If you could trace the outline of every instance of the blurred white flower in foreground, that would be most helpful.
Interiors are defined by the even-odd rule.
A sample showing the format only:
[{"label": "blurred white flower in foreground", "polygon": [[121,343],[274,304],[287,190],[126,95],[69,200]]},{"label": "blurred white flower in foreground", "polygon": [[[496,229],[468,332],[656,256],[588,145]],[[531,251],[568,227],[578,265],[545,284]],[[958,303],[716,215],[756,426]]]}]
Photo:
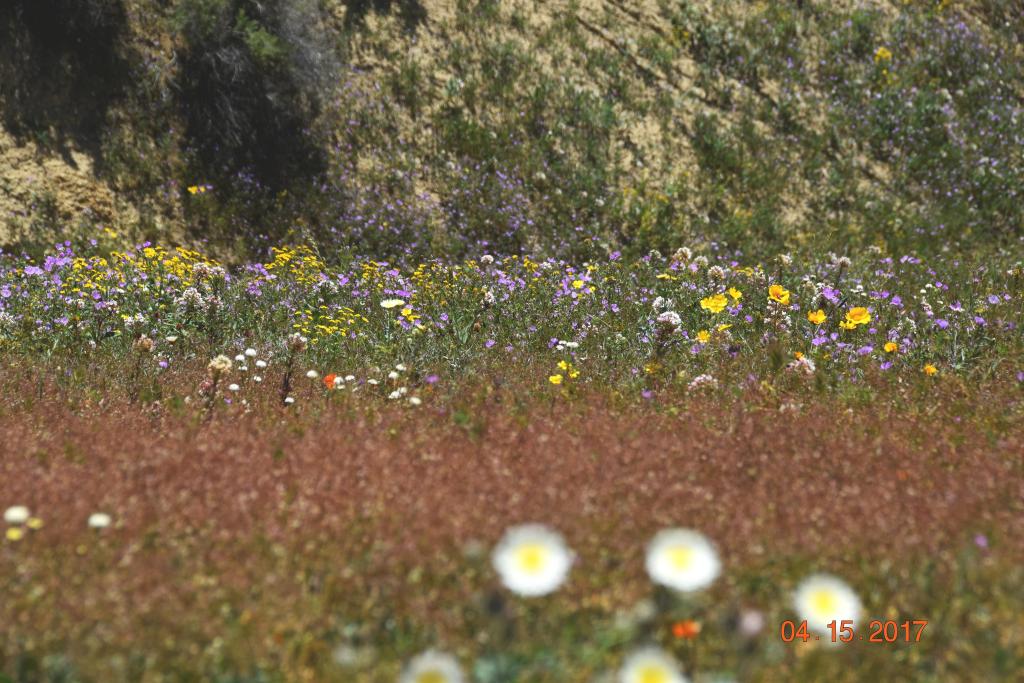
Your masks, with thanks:
[{"label": "blurred white flower in foreground", "polygon": [[861,613],[861,603],[855,592],[844,582],[838,578],[827,574],[815,574],[804,579],[797,588],[794,594],[794,607],[801,619],[806,619],[809,628],[820,633],[829,633],[828,624],[832,621],[840,622],[844,620],[856,621]]},{"label": "blurred white flower in foreground", "polygon": [[16,525],[25,523],[30,518],[30,512],[27,507],[20,505],[17,505],[7,508],[4,514],[4,520],[7,524]]},{"label": "blurred white flower in foreground", "polygon": [[414,657],[408,664],[399,679],[399,683],[463,683],[464,677],[457,661],[452,655],[434,650],[428,650]]},{"label": "blurred white flower in foreground", "polygon": [[529,597],[546,595],[554,591],[565,581],[574,559],[572,552],[566,545],[561,535],[545,526],[536,523],[509,528],[493,552],[492,562],[506,587],[518,594]]},{"label": "blurred white flower in foreground", "polygon": [[102,529],[108,527],[112,521],[109,514],[98,512],[90,515],[88,519],[88,527],[95,529]]},{"label": "blurred white flower in foreground", "polygon": [[619,673],[619,683],[688,683],[688,679],[684,676],[673,658],[665,652],[655,647],[648,647],[636,651],[627,657]]},{"label": "blurred white flower in foreground", "polygon": [[652,580],[657,583],[679,591],[695,591],[709,586],[720,574],[721,564],[714,546],[704,535],[690,529],[666,529],[657,533],[648,545],[646,557],[646,568]]}]

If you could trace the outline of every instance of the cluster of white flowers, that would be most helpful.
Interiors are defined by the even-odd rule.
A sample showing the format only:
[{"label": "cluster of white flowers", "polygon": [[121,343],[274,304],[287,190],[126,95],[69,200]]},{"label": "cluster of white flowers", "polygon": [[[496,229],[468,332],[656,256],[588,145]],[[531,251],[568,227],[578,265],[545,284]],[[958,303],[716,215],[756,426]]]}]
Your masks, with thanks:
[{"label": "cluster of white flowers", "polygon": [[694,392],[706,389],[710,389],[713,390],[718,388],[718,382],[711,374],[701,374],[694,378],[688,385],[688,391]]},{"label": "cluster of white flowers", "polygon": [[680,315],[674,311],[669,310],[659,314],[656,319],[656,322],[659,332],[668,333],[673,333],[681,326],[682,322]]},{"label": "cluster of white flowers", "polygon": [[652,307],[656,314],[657,313],[673,310],[674,308],[674,300],[669,298],[665,298],[661,296],[657,296],[652,303]]},{"label": "cluster of white flowers", "polygon": [[194,312],[205,312],[209,306],[209,302],[197,288],[193,287],[187,287],[175,300],[175,304],[181,312],[185,313]]},{"label": "cluster of white flowers", "polygon": [[556,351],[572,350],[577,349],[580,343],[571,341],[557,340],[556,344],[553,346]]},{"label": "cluster of white flowers", "polygon": [[207,367],[211,374],[216,377],[228,373],[232,368],[232,360],[228,357],[224,355],[219,355],[210,361]]}]

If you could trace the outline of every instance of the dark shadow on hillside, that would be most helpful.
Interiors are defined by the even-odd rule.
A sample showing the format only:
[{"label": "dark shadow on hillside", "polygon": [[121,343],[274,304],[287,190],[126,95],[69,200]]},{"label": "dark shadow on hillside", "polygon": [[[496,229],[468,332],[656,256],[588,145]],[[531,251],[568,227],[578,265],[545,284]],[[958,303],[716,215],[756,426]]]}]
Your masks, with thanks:
[{"label": "dark shadow on hillside", "polygon": [[385,14],[397,9],[398,15],[402,20],[406,30],[413,33],[427,18],[427,13],[420,0],[344,0],[347,11],[345,19],[346,28],[351,29],[361,25],[368,13],[373,12]]},{"label": "dark shadow on hillside", "polygon": [[128,27],[122,0],[6,0],[0,3],[0,119],[7,130],[21,141],[30,139],[70,161],[71,145],[97,157],[102,130],[109,109],[124,93],[129,77],[129,64],[119,50]]}]

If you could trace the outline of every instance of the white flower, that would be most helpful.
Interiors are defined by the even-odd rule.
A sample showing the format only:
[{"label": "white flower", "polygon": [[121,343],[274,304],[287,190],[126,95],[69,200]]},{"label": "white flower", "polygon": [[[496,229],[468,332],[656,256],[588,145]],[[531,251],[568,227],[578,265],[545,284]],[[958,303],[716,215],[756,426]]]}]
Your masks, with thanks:
[{"label": "white flower", "polygon": [[178,336],[174,335],[169,336],[165,337],[165,341],[166,341],[171,344],[173,344],[178,340]]},{"label": "white flower", "polygon": [[407,369],[406,365],[400,363],[396,365],[395,366],[395,370],[402,372],[406,371]]},{"label": "white flower", "polygon": [[656,319],[658,327],[666,331],[671,332],[679,328],[682,322],[679,314],[674,311],[666,311],[659,314]]},{"label": "white flower", "polygon": [[260,369],[263,369],[267,367],[267,363],[262,360],[258,360],[255,362],[255,366]]},{"label": "white flower", "polygon": [[235,361],[240,363],[244,363],[246,359],[244,355],[242,354],[237,354],[234,358]]},{"label": "white flower", "polygon": [[98,529],[102,529],[108,527],[112,522],[110,515],[102,512],[98,512],[90,515],[87,522],[89,528]]},{"label": "white flower", "polygon": [[219,375],[231,371],[232,363],[231,359],[224,355],[219,355],[208,363],[208,369],[215,375]]},{"label": "white flower", "polygon": [[482,264],[492,264],[494,261],[494,257],[489,254],[483,254],[480,259]]},{"label": "white flower", "polygon": [[18,505],[7,508],[4,514],[4,520],[7,524],[14,525],[24,524],[30,518],[30,511],[26,506]]},{"label": "white flower", "polygon": [[405,300],[396,298],[392,298],[390,299],[386,299],[380,302],[380,307],[387,309],[391,309],[405,304]]},{"label": "white flower", "polygon": [[228,390],[234,392],[240,391],[240,387],[237,383],[233,383],[228,386]]},{"label": "white flower", "polygon": [[646,556],[646,569],[652,580],[657,583],[679,591],[695,591],[709,586],[720,574],[721,564],[714,546],[704,535],[689,529],[666,529],[657,533],[648,545]]},{"label": "white flower", "polygon": [[458,662],[452,655],[435,650],[428,650],[414,657],[408,664],[399,678],[399,683],[463,683],[465,680]]},{"label": "white flower", "polygon": [[554,591],[565,581],[575,557],[559,534],[545,526],[536,523],[509,528],[493,552],[491,561],[506,587],[518,594],[529,597],[545,595]]},{"label": "white flower", "polygon": [[683,675],[674,659],[661,649],[654,647],[648,647],[636,651],[627,657],[619,673],[619,683],[687,683],[688,679]]},{"label": "white flower", "polygon": [[253,381],[257,383],[261,383],[263,380],[263,378],[262,377],[257,375],[253,377]]},{"label": "white flower", "polygon": [[836,577],[825,574],[815,574],[804,579],[796,589],[793,600],[794,607],[801,618],[806,620],[809,628],[820,633],[830,633],[827,624],[834,620],[839,623],[844,620],[857,621],[862,609],[860,600],[854,591],[844,582]]},{"label": "white flower", "polygon": [[398,372],[394,371],[392,371],[387,374],[388,379],[393,380],[397,379],[399,376]]},{"label": "white flower", "polygon": [[318,378],[319,377],[319,373],[315,370],[310,370],[306,373],[306,377],[312,380],[314,380]]},{"label": "white flower", "polygon": [[344,377],[344,381],[348,382],[352,382],[356,380],[355,376],[350,374],[351,375],[347,375]]},{"label": "white flower", "polygon": [[421,405],[422,401],[419,397],[415,396],[411,396],[408,400],[410,404],[414,406],[418,406]]},{"label": "white flower", "polygon": [[688,389],[691,393],[705,388],[713,389],[717,389],[718,383],[714,377],[708,374],[701,374],[696,377],[688,384]]},{"label": "white flower", "polygon": [[674,300],[659,296],[652,302],[652,307],[655,312],[659,312],[670,310],[674,307]]},{"label": "white flower", "polygon": [[375,385],[374,386],[379,384],[379,381],[375,379],[367,379],[367,384],[371,385]]},{"label": "white flower", "polygon": [[253,348],[247,348],[244,353],[244,355],[251,358],[255,358],[257,355],[257,351]]},{"label": "white flower", "polygon": [[289,396],[284,399],[284,403],[290,405],[294,403],[295,401],[294,397],[290,396]]}]

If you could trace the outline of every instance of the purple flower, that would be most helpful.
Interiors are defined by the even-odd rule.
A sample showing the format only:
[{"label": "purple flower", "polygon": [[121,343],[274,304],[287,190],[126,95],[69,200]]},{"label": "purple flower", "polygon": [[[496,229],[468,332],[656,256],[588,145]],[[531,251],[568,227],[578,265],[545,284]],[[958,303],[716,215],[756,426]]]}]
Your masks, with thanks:
[{"label": "purple flower", "polygon": [[834,305],[838,304],[840,300],[840,292],[837,290],[830,287],[825,287],[822,292],[822,296],[827,300]]},{"label": "purple flower", "polygon": [[485,347],[489,349],[493,347],[496,343],[496,341],[492,339],[486,340]]},{"label": "purple flower", "polygon": [[645,399],[650,400],[653,396],[653,391],[647,389],[643,389],[641,393],[641,396]]},{"label": "purple flower", "polygon": [[435,384],[440,380],[439,376],[435,374],[431,374],[426,377],[425,380],[426,383],[431,385]]},{"label": "purple flower", "polygon": [[988,549],[989,545],[988,537],[981,533],[975,535],[974,540],[975,545],[979,548],[984,549]]},{"label": "purple flower", "polygon": [[858,355],[868,355],[873,352],[873,347],[870,345],[865,345],[857,350]]},{"label": "purple flower", "polygon": [[944,330],[948,328],[949,324],[947,320],[940,318],[936,320],[936,324],[939,328]]},{"label": "purple flower", "polygon": [[[988,303],[992,305],[996,305],[1000,303],[1000,299],[998,295],[992,294],[987,297]],[[29,271],[26,269],[26,273]]]}]

